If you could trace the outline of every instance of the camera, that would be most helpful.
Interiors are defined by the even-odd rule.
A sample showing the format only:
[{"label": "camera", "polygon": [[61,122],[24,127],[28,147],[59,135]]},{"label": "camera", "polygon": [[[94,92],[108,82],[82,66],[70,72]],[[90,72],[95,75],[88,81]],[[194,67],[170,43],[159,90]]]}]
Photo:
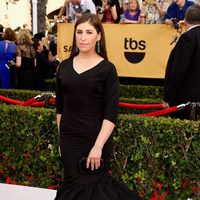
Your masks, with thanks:
[{"label": "camera", "polygon": [[179,23],[178,25],[179,19],[175,18],[172,18],[171,20],[175,29],[179,29]]},{"label": "camera", "polygon": [[73,6],[74,11],[77,13],[82,13],[83,11],[83,10],[80,4],[77,4]]},{"label": "camera", "polygon": [[99,6],[98,5],[97,13],[102,14],[104,13],[104,8]]},{"label": "camera", "polygon": [[115,0],[108,0],[108,3],[106,3],[112,7],[115,5]]},{"label": "camera", "polygon": [[15,60],[10,60],[7,62],[7,66],[10,68],[15,67],[16,63]]}]

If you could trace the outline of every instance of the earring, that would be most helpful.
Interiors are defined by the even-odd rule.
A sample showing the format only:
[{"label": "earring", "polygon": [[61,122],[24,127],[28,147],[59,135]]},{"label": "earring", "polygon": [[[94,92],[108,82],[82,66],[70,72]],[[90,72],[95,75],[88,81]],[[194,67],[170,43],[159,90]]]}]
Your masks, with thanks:
[{"label": "earring", "polygon": [[97,53],[99,54],[101,52],[100,47],[100,41],[97,41]]}]

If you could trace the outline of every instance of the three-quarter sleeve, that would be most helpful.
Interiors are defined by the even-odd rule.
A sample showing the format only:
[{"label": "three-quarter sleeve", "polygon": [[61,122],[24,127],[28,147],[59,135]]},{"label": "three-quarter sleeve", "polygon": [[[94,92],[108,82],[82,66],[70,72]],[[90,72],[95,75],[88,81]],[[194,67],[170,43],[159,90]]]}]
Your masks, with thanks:
[{"label": "three-quarter sleeve", "polygon": [[119,107],[119,83],[117,73],[114,65],[110,63],[109,68],[109,70],[106,77],[105,76],[104,93],[104,119],[106,119],[114,123],[115,124],[117,120]]},{"label": "three-quarter sleeve", "polygon": [[61,74],[62,62],[57,69],[56,76],[56,114],[62,114],[64,101],[64,97],[62,87]]}]

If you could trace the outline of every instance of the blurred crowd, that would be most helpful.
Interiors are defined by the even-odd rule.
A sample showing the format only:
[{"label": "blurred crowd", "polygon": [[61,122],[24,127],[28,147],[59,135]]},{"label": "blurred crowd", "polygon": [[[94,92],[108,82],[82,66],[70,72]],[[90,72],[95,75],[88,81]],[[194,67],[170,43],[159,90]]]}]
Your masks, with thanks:
[{"label": "blurred crowd", "polygon": [[44,33],[37,33],[33,35],[31,31],[25,23],[22,29],[15,31],[10,28],[5,28],[0,24],[0,88],[8,89],[11,88],[21,89],[40,90],[42,91],[45,90],[45,85],[44,83],[45,79],[53,79],[55,75],[56,69],[59,64],[59,61],[57,55],[57,35],[50,32],[48,32],[46,36]]},{"label": "blurred crowd", "polygon": [[[59,62],[57,55],[57,38],[56,31],[53,32],[49,31],[46,35],[43,33],[37,33],[33,35],[27,24],[24,24],[22,30],[19,26],[15,31],[8,27],[4,31],[4,27],[0,24],[0,88],[32,89],[37,90],[45,90],[44,83],[44,79],[53,79]],[[74,22],[85,13],[89,12],[97,15],[102,23],[107,23],[111,24],[115,23],[126,24],[167,24],[173,26],[177,29],[184,21],[185,13],[188,7],[194,4],[199,4],[199,0],[64,0],[64,3],[57,17],[57,22]]]},{"label": "blurred crowd", "polygon": [[102,23],[120,23],[127,24],[125,23],[138,24],[158,24],[165,23],[173,26],[179,24],[183,22],[185,13],[188,7],[194,4],[199,4],[199,0],[65,0],[63,5],[58,15],[58,19],[64,22],[75,22],[82,14],[86,12],[90,12],[94,14],[97,14]]}]

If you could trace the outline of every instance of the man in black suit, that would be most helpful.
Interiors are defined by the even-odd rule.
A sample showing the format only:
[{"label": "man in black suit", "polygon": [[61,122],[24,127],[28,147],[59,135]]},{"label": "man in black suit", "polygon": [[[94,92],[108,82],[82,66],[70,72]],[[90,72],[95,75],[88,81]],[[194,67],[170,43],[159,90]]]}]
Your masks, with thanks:
[{"label": "man in black suit", "polygon": [[[193,5],[187,9],[185,16],[186,32],[181,35],[177,43],[171,52],[168,61],[165,74],[164,94],[163,103],[163,107],[166,108],[184,103],[191,102],[195,103],[200,102],[200,5]],[[181,110],[172,114],[172,117],[183,119],[191,119],[190,115],[191,107],[192,106],[188,106]]]}]

